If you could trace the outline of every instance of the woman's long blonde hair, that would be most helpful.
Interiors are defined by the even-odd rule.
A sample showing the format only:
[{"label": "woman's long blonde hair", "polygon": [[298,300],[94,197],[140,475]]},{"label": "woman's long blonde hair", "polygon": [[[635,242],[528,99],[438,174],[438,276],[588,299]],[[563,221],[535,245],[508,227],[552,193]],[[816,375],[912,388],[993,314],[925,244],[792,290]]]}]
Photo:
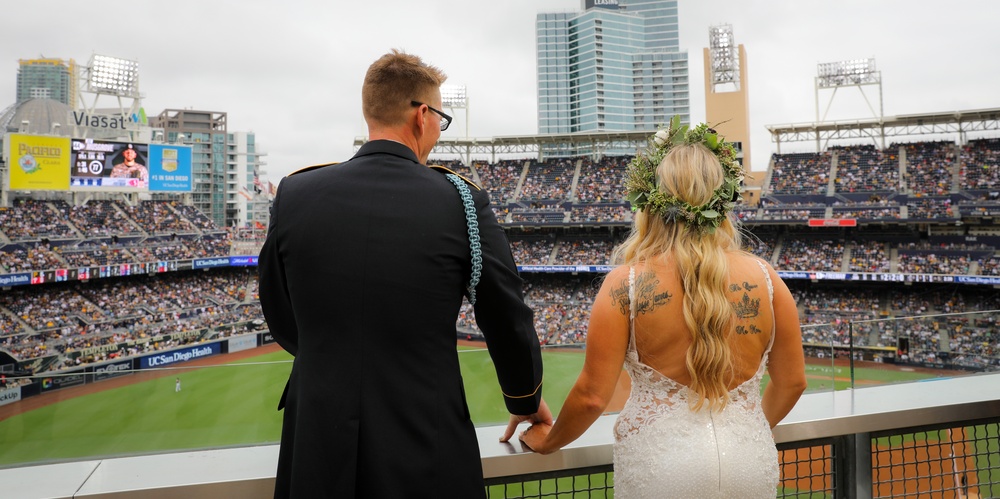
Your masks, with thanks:
[{"label": "woman's long blonde hair", "polygon": [[[669,222],[644,210],[635,214],[632,232],[626,240],[614,250],[613,261],[620,265],[633,265],[673,257],[683,285],[683,315],[692,339],[686,355],[686,366],[691,379],[689,388],[699,396],[691,405],[695,411],[707,403],[712,410],[722,410],[728,401],[728,387],[733,375],[733,358],[727,339],[734,327],[734,310],[727,297],[729,266],[726,252],[741,249],[741,236],[729,214],[714,232],[703,231],[680,220]],[[700,144],[684,144],[673,147],[656,169],[657,189],[697,207],[709,202],[715,190],[723,184],[724,173],[719,161],[708,148]]]}]

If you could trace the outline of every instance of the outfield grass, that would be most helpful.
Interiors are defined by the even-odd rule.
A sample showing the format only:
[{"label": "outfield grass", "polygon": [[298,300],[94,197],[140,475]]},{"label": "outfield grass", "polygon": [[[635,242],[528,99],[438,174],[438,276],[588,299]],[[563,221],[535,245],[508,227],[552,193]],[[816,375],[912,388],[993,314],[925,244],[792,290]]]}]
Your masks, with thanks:
[{"label": "outfield grass", "polygon": [[[191,370],[178,368],[168,376],[58,402],[0,422],[0,465],[30,462],[73,459],[95,456],[110,456],[278,441],[280,434],[280,413],[274,409],[291,366],[288,362],[272,362],[291,359],[285,352],[278,352],[253,358],[252,363],[268,362],[272,363]],[[174,379],[179,376],[182,380],[182,392],[174,393]]]},{"label": "outfield grass", "polygon": [[[480,426],[485,425],[507,423],[509,415],[505,407],[494,367],[487,351],[482,349],[465,349],[460,352],[461,365],[467,400],[474,423]],[[543,351],[544,376],[543,395],[553,414],[558,414],[566,397],[582,369],[584,357],[579,351],[561,351],[549,349]]]},{"label": "outfield grass", "polygon": [[[849,367],[817,364],[806,364],[807,385],[807,391],[820,391],[841,390],[851,387],[851,375]],[[884,369],[860,367],[855,367],[855,382],[860,387],[882,384],[910,382],[936,377],[932,374],[909,371],[903,371],[896,369]],[[765,374],[764,381],[765,386],[769,377]]]},{"label": "outfield grass", "polygon": [[[286,352],[276,352],[217,367],[192,369],[178,368],[168,376],[66,400],[0,421],[0,465],[38,462],[277,442],[280,437],[281,413],[276,410],[277,401],[291,368],[290,357]],[[462,350],[460,357],[467,395],[474,422],[481,425],[505,422],[508,417],[489,355],[484,349]],[[582,367],[583,355],[567,352],[545,352],[543,357],[546,370],[545,393],[553,411],[557,411]],[[182,379],[182,392],[174,393],[174,381],[177,376]]]},{"label": "outfield grass", "polygon": [[[165,377],[66,400],[0,421],[0,465],[4,465],[204,448],[277,442],[280,437],[281,413],[276,410],[276,404],[291,367],[288,353],[278,351],[219,367],[190,369],[180,367]],[[478,425],[502,424],[508,417],[489,355],[484,349],[461,349],[460,356],[463,376],[473,421]],[[558,413],[583,364],[584,356],[578,351],[545,350],[543,354],[545,369],[544,396],[554,414]],[[811,389],[829,389],[828,384],[834,382],[839,390],[848,381],[834,381],[834,376],[850,378],[847,368],[809,365],[809,373],[825,376],[818,379],[810,378]],[[875,369],[857,369],[855,378],[885,383],[925,378],[930,375]],[[175,376],[182,378],[182,392],[174,393]]]}]

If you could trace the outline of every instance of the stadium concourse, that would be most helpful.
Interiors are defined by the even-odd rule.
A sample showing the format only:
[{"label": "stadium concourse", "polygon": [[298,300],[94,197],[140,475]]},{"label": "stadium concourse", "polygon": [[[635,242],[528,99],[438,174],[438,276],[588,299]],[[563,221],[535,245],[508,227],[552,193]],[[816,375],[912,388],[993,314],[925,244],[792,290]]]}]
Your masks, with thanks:
[{"label": "stadium concourse", "polygon": [[[1000,211],[1000,139],[980,139],[961,145],[950,142],[897,143],[881,151],[872,146],[832,147],[820,153],[775,154],[761,184],[760,205],[737,207],[752,250],[780,271],[798,300],[808,351],[814,355],[838,355],[849,343],[863,359],[976,370],[998,367],[996,319],[987,313],[896,321],[892,318],[991,311],[1000,308],[994,285],[1000,284],[1000,228],[992,223]],[[37,374],[132,357],[256,331],[262,327],[254,263],[261,231],[222,229],[191,206],[169,201],[143,201],[133,205],[121,201],[93,200],[79,207],[57,197],[38,198],[11,192],[12,206],[0,208],[0,299],[0,365]],[[589,307],[603,273],[608,269],[611,249],[626,235],[632,215],[619,190],[629,156],[600,158],[574,157],[541,162],[531,159],[446,164],[489,190],[499,222],[505,227],[524,278],[527,300],[534,309],[540,342],[548,346],[584,343]],[[471,308],[466,304],[457,325],[457,337],[478,338]],[[30,285],[14,285],[10,276],[31,276]],[[807,219],[823,221],[812,228]]]}]

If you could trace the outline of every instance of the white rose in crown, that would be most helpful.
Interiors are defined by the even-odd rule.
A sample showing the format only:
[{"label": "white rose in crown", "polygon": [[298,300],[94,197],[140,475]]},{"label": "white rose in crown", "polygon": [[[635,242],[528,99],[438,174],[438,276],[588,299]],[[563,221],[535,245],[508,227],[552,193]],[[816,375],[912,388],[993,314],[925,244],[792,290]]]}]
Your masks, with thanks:
[{"label": "white rose in crown", "polygon": [[662,147],[666,142],[668,138],[668,130],[661,129],[654,134],[653,141],[657,147]]}]

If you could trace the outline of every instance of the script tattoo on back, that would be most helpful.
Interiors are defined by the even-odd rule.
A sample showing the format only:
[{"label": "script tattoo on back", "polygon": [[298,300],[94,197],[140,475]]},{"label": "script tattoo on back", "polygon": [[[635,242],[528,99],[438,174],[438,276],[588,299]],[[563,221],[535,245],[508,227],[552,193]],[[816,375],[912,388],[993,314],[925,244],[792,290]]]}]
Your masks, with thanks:
[{"label": "script tattoo on back", "polygon": [[[651,312],[657,307],[667,303],[673,296],[667,291],[657,293],[656,289],[660,282],[654,273],[649,270],[636,276],[636,300],[635,309],[637,314],[643,314]],[[613,305],[617,305],[622,314],[627,316],[629,309],[629,298],[628,294],[629,288],[627,279],[623,279],[621,283],[615,288],[611,289],[610,293]]]},{"label": "script tattoo on back", "polygon": [[622,315],[628,315],[629,300],[628,293],[629,288],[627,279],[623,279],[618,285],[610,290],[610,296],[612,301],[612,305],[617,305],[619,310]]}]

